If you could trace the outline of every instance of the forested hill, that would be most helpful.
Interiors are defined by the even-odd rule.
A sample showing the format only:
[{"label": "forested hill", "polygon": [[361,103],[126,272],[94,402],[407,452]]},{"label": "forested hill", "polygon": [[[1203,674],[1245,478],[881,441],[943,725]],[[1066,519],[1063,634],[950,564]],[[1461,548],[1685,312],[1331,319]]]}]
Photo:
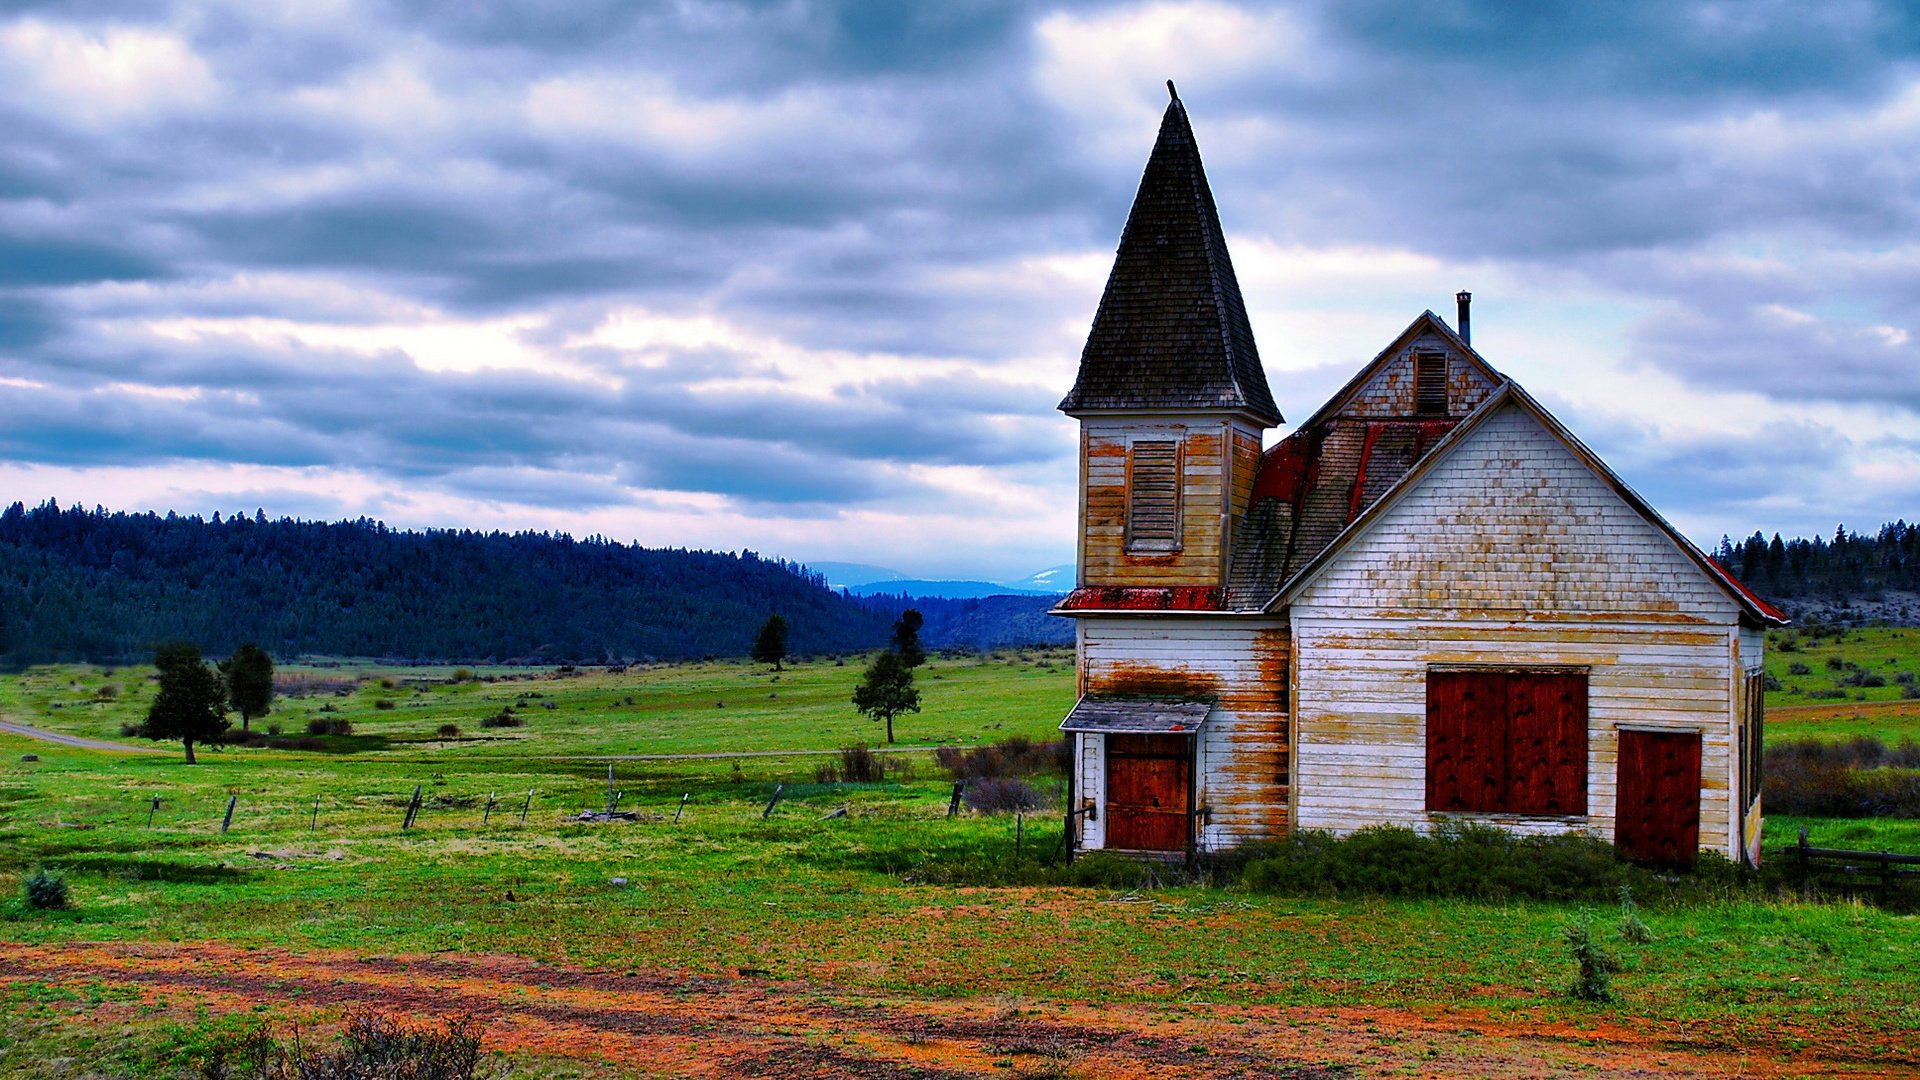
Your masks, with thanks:
[{"label": "forested hill", "polygon": [[1920,592],[1920,527],[1899,520],[1883,526],[1873,535],[1837,529],[1831,541],[1824,538],[1784,540],[1777,532],[1770,538],[1758,532],[1738,544],[1724,537],[1713,557],[1750,588],[1773,601],[1790,605],[1797,599],[1841,603],[1876,600],[1885,592]]},{"label": "forested hill", "polygon": [[838,595],[794,564],[742,555],[638,546],[542,533],[407,532],[367,520],[327,523],[239,516],[224,520],[60,509],[52,503],[30,510],[17,502],[0,515],[0,662],[11,665],[64,660],[124,662],[148,658],[157,642],[186,639],[219,656],[250,640],[278,655],[316,654],[461,661],[526,658],[590,662],[746,654],[765,616],[776,611],[788,620],[795,654],[866,649],[886,642],[892,618]]}]

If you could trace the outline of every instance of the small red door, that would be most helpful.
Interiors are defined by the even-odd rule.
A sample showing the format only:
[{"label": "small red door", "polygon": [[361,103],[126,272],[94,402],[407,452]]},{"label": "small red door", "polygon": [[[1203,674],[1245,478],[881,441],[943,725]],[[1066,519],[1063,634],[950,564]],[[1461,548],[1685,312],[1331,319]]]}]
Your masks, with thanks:
[{"label": "small red door", "polygon": [[1106,847],[1119,850],[1182,852],[1188,851],[1192,773],[1192,736],[1183,735],[1111,735],[1106,736]]},{"label": "small red door", "polygon": [[1699,844],[1701,764],[1701,737],[1698,733],[1621,731],[1619,735],[1616,843],[1625,855],[1638,861],[1668,866],[1692,866]]}]

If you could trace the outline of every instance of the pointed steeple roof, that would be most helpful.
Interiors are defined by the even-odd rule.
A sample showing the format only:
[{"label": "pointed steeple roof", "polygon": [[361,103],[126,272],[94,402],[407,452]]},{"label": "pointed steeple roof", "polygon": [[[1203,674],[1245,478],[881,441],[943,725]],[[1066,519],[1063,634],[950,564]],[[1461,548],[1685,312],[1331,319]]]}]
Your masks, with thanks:
[{"label": "pointed steeple roof", "polygon": [[1169,81],[1170,101],[1126,224],[1112,270],[1084,350],[1076,384],[1058,408],[1069,413],[1092,410],[1227,408],[1243,409],[1270,425],[1281,420],[1265,378],[1187,113]]}]

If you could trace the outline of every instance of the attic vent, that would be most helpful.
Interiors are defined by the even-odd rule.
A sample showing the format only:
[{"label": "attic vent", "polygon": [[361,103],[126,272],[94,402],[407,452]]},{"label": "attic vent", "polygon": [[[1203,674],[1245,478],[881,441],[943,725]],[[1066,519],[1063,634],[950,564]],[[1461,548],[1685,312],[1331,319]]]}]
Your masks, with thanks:
[{"label": "attic vent", "polygon": [[1415,413],[1421,416],[1443,416],[1447,414],[1447,358],[1445,352],[1423,350],[1415,353]]},{"label": "attic vent", "polygon": [[1127,547],[1131,551],[1178,551],[1181,546],[1179,511],[1181,485],[1179,443],[1172,440],[1142,441],[1131,443],[1129,459],[1129,505]]}]

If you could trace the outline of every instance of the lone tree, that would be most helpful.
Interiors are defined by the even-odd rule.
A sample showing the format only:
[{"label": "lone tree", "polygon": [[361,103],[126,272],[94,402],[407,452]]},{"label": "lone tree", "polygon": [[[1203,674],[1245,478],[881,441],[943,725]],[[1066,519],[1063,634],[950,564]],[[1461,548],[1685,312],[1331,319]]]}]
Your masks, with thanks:
[{"label": "lone tree", "polygon": [[913,672],[898,653],[890,649],[880,653],[867,668],[862,682],[853,693],[852,702],[860,712],[875,720],[885,720],[888,744],[894,743],[893,719],[900,713],[920,711],[920,695],[914,684]]},{"label": "lone tree", "polygon": [[253,643],[246,643],[237,648],[232,656],[220,664],[219,669],[227,688],[228,697],[233,707],[242,717],[243,731],[250,730],[250,719],[269,714],[274,693],[273,682],[274,663],[270,655]]},{"label": "lone tree", "polygon": [[219,743],[230,726],[226,716],[226,690],[218,674],[203,662],[199,647],[188,643],[164,645],[156,651],[155,664],[159,671],[159,687],[142,728],[141,734],[152,740],[180,740],[183,744],[188,765],[195,764],[194,746],[196,742]]},{"label": "lone tree", "polygon": [[788,627],[785,619],[777,613],[769,616],[761,628],[751,651],[751,658],[757,662],[772,664],[775,671],[783,671],[782,662],[788,654]]},{"label": "lone tree", "polygon": [[908,669],[916,668],[925,662],[927,655],[919,640],[919,633],[924,624],[924,618],[917,609],[907,608],[894,624],[892,634],[892,648],[899,656]]}]

